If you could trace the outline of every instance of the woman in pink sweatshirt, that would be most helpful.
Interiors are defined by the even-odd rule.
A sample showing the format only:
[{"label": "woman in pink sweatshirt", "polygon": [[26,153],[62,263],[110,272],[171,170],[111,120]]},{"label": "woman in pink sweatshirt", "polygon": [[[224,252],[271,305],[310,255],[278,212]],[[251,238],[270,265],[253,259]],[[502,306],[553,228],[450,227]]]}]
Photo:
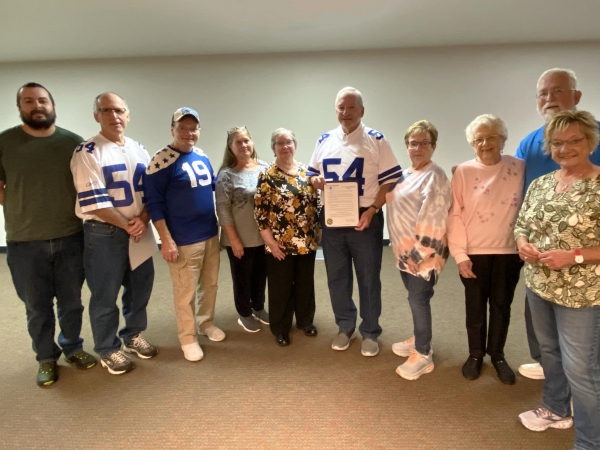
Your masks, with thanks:
[{"label": "woman in pink sweatshirt", "polygon": [[[466,320],[469,349],[469,356],[462,369],[463,376],[473,381],[479,377],[486,353],[490,356],[501,383],[514,384],[516,376],[504,358],[504,349],[510,321],[510,312],[515,290],[523,263],[519,258],[513,235],[516,219],[522,202],[525,164],[522,160],[501,153],[508,135],[506,126],[500,118],[486,113],[474,119],[466,129],[467,140],[475,150],[476,158],[458,165],[452,180],[453,204],[448,221],[448,236],[450,252],[457,262],[461,280],[465,288]],[[489,327],[487,321],[487,306],[489,302]]]}]

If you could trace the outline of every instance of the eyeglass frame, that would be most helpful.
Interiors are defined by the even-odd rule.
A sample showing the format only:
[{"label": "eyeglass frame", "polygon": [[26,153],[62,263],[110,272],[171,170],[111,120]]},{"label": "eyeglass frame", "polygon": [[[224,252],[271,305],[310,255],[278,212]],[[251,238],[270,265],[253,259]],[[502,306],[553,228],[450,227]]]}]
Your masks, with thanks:
[{"label": "eyeglass frame", "polygon": [[500,138],[504,138],[504,136],[502,135],[497,134],[495,135],[491,135],[487,137],[474,139],[470,142],[473,147],[478,147],[485,144],[487,140],[488,141],[491,141],[490,142],[498,140]]},{"label": "eyeglass frame", "polygon": [[536,93],[536,98],[539,99],[543,99],[545,100],[549,98],[551,92],[555,97],[563,94],[566,92],[573,92],[578,90],[576,89],[552,88],[554,89],[540,91],[540,92]]}]

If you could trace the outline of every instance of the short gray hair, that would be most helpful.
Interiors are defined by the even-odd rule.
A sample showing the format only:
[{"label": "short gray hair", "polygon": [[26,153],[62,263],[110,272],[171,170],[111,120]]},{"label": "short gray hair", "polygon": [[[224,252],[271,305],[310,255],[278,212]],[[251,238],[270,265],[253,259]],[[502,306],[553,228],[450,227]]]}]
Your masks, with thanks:
[{"label": "short gray hair", "polygon": [[356,98],[357,102],[362,109],[363,105],[363,101],[362,94],[356,89],[352,87],[348,86],[341,89],[336,96],[335,105],[337,108],[338,101],[340,97],[346,94],[350,94],[354,96]]},{"label": "short gray hair", "polygon": [[295,147],[297,147],[297,142],[295,134],[290,130],[285,128],[278,128],[272,133],[271,138],[271,146],[272,150],[274,150],[276,141],[279,136],[284,135],[290,135],[294,143]]},{"label": "short gray hair", "polygon": [[95,97],[93,107],[93,113],[98,115],[99,111],[99,104],[102,98],[107,95],[110,94],[115,95],[121,99],[125,105],[126,110],[129,111],[129,109],[126,100],[118,94],[114,92],[104,92]]},{"label": "short gray hair", "polygon": [[503,120],[496,116],[492,114],[485,114],[478,116],[467,126],[465,130],[467,140],[470,144],[473,139],[474,130],[481,125],[485,125],[487,126],[506,139],[508,138],[508,133],[507,128]]},{"label": "short gray hair", "polygon": [[553,68],[545,71],[539,78],[536,86],[540,86],[539,85],[543,78],[549,75],[556,74],[564,74],[568,76],[569,80],[569,85],[570,89],[577,90],[577,77],[574,71],[570,69],[566,68]]}]

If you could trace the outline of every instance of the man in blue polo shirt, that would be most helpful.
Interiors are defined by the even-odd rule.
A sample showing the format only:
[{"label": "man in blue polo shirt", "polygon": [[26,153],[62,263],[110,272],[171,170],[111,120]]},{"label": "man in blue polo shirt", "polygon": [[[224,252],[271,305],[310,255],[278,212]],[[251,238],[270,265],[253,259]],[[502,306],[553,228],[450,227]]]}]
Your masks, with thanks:
[{"label": "man in blue polo shirt", "polygon": [[220,259],[220,250],[213,192],[215,185],[215,178],[212,166],[206,154],[195,146],[200,136],[200,122],[198,112],[189,108],[180,108],[173,114],[171,128],[173,143],[156,153],[148,166],[144,184],[147,208],[162,241],[161,254],[168,263],[172,279],[179,340],[185,357],[188,361],[200,361],[204,356],[198,343],[197,334],[206,335],[211,341],[222,341],[226,334],[213,324]]},{"label": "man in blue polo shirt", "polygon": [[[581,99],[582,92],[577,89],[577,80],[575,72],[569,69],[554,68],[544,72],[539,79],[537,85],[537,108],[539,113],[544,119],[547,124],[556,113],[565,110],[574,110]],[[543,149],[543,134],[546,124],[532,132],[522,140],[516,152],[515,156],[526,161],[525,186],[526,191],[534,179],[551,172],[560,169],[559,165]],[[533,327],[529,305],[526,298],[525,303],[525,319],[528,342],[531,356],[537,363],[524,364],[519,367],[519,371],[523,376],[534,379],[544,379],[544,373],[541,364],[541,351]],[[600,165],[600,148],[597,148],[590,157],[591,162],[596,165]]]}]

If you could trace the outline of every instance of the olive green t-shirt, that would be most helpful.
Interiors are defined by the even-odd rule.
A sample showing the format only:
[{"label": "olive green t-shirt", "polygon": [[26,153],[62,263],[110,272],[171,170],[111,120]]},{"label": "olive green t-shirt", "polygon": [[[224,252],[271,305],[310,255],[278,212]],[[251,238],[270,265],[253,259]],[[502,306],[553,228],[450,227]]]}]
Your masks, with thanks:
[{"label": "olive green t-shirt", "polygon": [[75,214],[76,192],[70,167],[70,161],[76,147],[83,141],[81,137],[57,126],[53,135],[46,137],[35,137],[26,133],[20,125],[0,133],[0,181],[5,182],[4,199],[4,211],[6,235],[7,241],[26,241],[55,239],[73,234],[83,230],[81,221]]}]

